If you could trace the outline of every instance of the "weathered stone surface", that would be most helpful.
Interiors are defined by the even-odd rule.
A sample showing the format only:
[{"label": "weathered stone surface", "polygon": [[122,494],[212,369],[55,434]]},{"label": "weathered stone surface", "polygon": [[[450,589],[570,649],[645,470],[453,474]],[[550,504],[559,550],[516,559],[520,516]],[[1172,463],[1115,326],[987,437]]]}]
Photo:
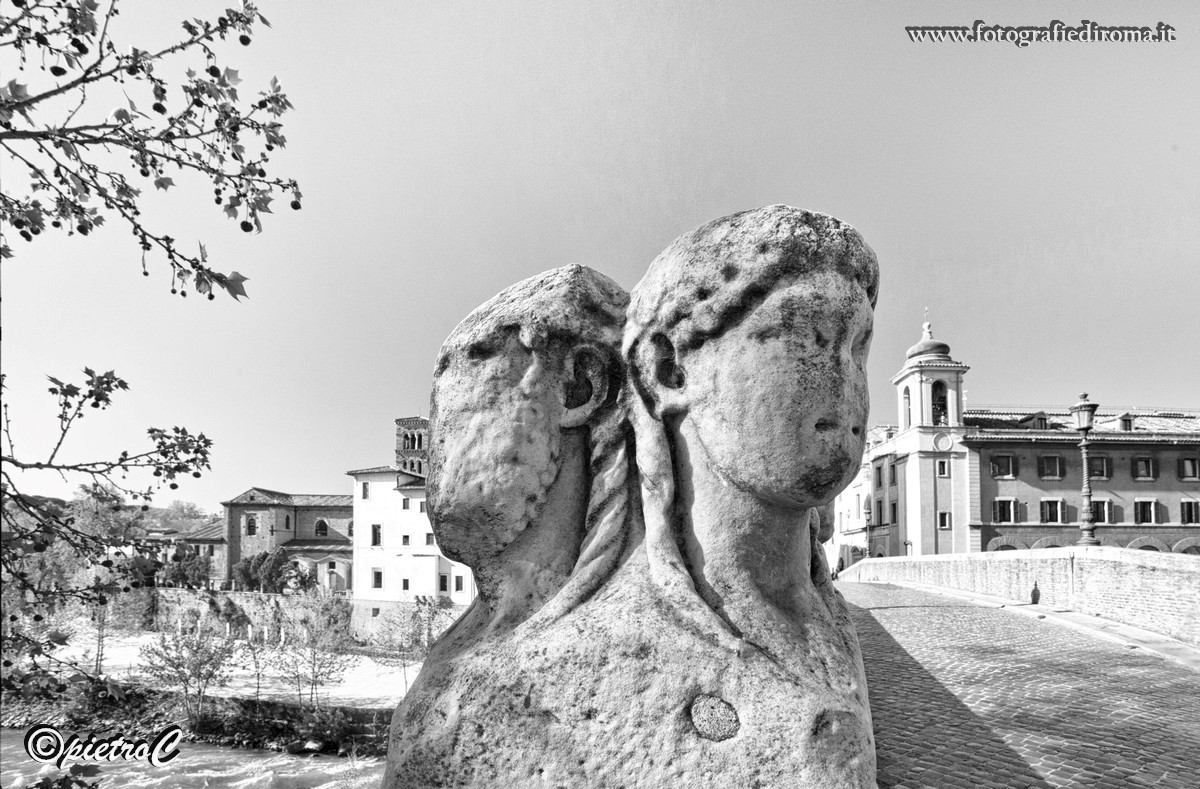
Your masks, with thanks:
[{"label": "weathered stone surface", "polygon": [[876,258],[854,230],[825,215],[774,206],[717,220],[675,241],[652,265],[623,315],[624,295],[608,279],[580,267],[556,270],[508,289],[465,320],[443,347],[435,378],[430,488],[431,517],[442,550],[476,570],[481,595],[474,606],[435,646],[411,692],[395,713],[384,786],[775,786],[874,787],[874,741],[857,638],[816,543],[824,526],[817,512],[849,481],[861,454],[867,406],[864,368],[877,285]]}]

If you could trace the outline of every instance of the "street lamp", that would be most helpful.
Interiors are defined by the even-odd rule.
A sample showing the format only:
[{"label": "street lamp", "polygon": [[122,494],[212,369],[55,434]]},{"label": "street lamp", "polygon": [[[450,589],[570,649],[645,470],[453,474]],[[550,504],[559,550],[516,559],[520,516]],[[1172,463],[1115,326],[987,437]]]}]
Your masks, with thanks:
[{"label": "street lamp", "polygon": [[1088,456],[1088,433],[1093,428],[1094,416],[1099,405],[1088,401],[1087,393],[1081,393],[1080,402],[1071,407],[1070,411],[1075,421],[1075,429],[1079,431],[1082,437],[1079,445],[1082,461],[1082,481],[1080,522],[1081,536],[1077,544],[1083,546],[1093,546],[1102,544],[1095,536],[1094,516],[1092,504],[1092,493],[1090,483],[1090,470]]}]

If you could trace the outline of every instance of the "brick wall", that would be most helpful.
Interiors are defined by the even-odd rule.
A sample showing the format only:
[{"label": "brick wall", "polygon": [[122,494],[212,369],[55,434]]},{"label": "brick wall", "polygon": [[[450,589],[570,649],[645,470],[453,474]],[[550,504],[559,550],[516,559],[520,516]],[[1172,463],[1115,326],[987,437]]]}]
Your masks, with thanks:
[{"label": "brick wall", "polygon": [[844,570],[838,580],[866,582],[913,582],[979,593],[1028,602],[1036,583],[1041,604],[1088,613],[1143,628],[1195,644],[1200,644],[1200,556],[1102,547],[1075,547],[902,558],[866,559]]}]

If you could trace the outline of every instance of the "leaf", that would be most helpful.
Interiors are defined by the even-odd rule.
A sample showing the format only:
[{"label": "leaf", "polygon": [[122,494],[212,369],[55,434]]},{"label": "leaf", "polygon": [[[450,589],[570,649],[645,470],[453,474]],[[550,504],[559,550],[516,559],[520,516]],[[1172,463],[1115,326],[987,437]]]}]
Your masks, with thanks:
[{"label": "leaf", "polygon": [[201,262],[207,262],[207,252],[205,246],[201,243],[198,242],[200,258]]},{"label": "leaf", "polygon": [[15,79],[9,81],[7,86],[8,94],[15,103],[30,98],[26,85],[17,83]]},{"label": "leaf", "polygon": [[166,191],[169,187],[174,185],[173,178],[162,176],[155,178],[154,183],[156,188]]},{"label": "leaf", "polygon": [[232,271],[221,284],[223,285],[227,292],[237,300],[241,296],[248,296],[242,284],[249,279],[236,271]]},{"label": "leaf", "polygon": [[122,107],[118,107],[111,113],[111,117],[119,124],[125,124],[130,122],[132,118],[129,111]]},{"label": "leaf", "polygon": [[225,68],[223,74],[224,80],[231,85],[239,85],[242,81],[238,75],[238,71],[230,68]]}]

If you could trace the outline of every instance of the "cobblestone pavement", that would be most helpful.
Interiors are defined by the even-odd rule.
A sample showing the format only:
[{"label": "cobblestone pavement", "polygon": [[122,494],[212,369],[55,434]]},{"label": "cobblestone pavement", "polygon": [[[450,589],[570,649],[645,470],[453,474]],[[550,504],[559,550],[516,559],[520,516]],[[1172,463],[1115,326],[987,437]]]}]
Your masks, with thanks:
[{"label": "cobblestone pavement", "polygon": [[850,605],[863,650],[875,729],[880,789],[934,787],[1046,789],[1050,787],[1200,789],[1200,674],[1179,665],[1055,624],[956,599],[893,585],[837,582]]}]

